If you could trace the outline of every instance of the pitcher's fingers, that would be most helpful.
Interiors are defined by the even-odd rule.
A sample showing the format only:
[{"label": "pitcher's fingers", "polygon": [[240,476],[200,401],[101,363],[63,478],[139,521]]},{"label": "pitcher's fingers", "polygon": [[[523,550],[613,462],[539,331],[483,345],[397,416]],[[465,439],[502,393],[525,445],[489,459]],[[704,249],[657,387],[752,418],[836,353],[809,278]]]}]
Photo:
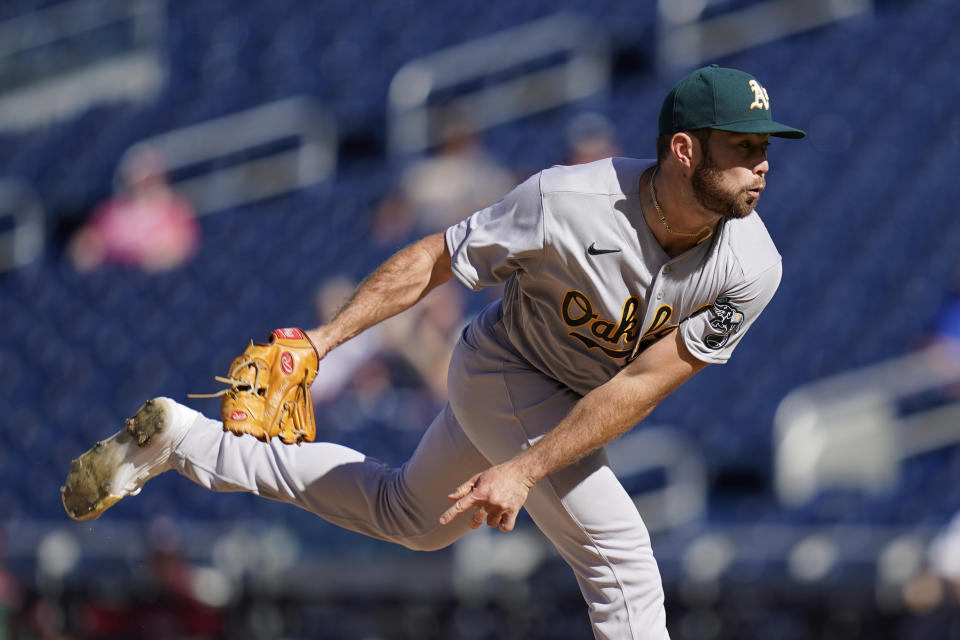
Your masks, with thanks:
[{"label": "pitcher's fingers", "polygon": [[440,524],[446,524],[473,505],[478,500],[473,494],[469,494],[460,499],[440,517]]},{"label": "pitcher's fingers", "polygon": [[478,473],[462,484],[452,493],[447,495],[450,500],[458,500],[466,496],[473,488],[480,474]]},{"label": "pitcher's fingers", "polygon": [[486,510],[482,507],[477,507],[474,511],[471,518],[471,529],[477,529],[488,519]]},{"label": "pitcher's fingers", "polygon": [[514,511],[504,511],[500,520],[499,526],[502,531],[508,532],[514,529],[516,519],[518,514]]}]

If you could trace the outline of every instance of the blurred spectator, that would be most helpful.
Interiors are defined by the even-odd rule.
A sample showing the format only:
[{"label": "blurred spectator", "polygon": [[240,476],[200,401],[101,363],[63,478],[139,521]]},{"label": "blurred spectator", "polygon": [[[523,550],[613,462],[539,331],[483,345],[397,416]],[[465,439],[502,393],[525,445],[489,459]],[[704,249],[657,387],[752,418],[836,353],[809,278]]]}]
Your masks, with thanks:
[{"label": "blurred spectator", "polygon": [[571,165],[587,163],[610,157],[615,157],[621,155],[621,150],[617,142],[614,128],[611,122],[603,115],[593,112],[589,112],[578,115],[567,125],[565,134],[567,147],[567,156],[564,163]]},{"label": "blurred spectator", "polygon": [[[356,374],[382,350],[384,325],[377,325],[334,349],[319,363],[317,375],[311,387],[312,400],[316,404],[323,404],[330,401],[343,391],[351,382]],[[323,283],[316,295],[316,308],[318,320],[323,323],[329,322],[355,289],[357,283],[344,276],[335,276]]]},{"label": "blurred spectator", "polygon": [[422,384],[436,401],[443,402],[447,395],[447,371],[456,341],[465,325],[465,289],[458,283],[450,282],[436,288],[422,300],[420,304],[393,318],[385,324],[385,332],[390,354],[399,359],[418,376]]},{"label": "blurred spectator", "polygon": [[[419,305],[383,322],[331,351],[318,366],[317,376],[311,386],[311,396],[315,405],[324,405],[348,389],[358,402],[380,397],[394,386],[420,387],[428,391],[431,397],[442,400],[446,397],[446,376],[450,358],[460,331],[465,324],[465,296],[462,288],[452,283],[434,289]],[[318,320],[325,323],[331,319],[357,286],[350,278],[336,276],[325,282],[318,292],[316,300]]]},{"label": "blurred spectator", "polygon": [[197,569],[183,558],[180,552],[180,540],[176,525],[172,520],[160,518],[150,523],[147,554],[149,561],[139,583],[140,588],[130,600],[118,604],[91,600],[83,608],[80,619],[88,638],[132,638],[164,640],[171,639],[210,640],[223,637],[223,614],[217,609],[204,602],[202,595],[202,581],[197,579]]},{"label": "blurred spectator", "polygon": [[471,214],[498,201],[515,186],[516,180],[512,174],[486,154],[472,122],[462,112],[451,110],[439,118],[439,145],[434,155],[415,161],[403,174],[397,188],[382,201],[374,215],[373,236],[381,246],[402,242],[413,236],[420,236],[441,231]]},{"label": "blurred spectator", "polygon": [[161,154],[154,149],[145,149],[129,156],[120,169],[122,188],[113,198],[98,206],[88,222],[79,230],[70,243],[69,254],[76,268],[81,271],[89,271],[105,264],[120,264],[136,267],[148,272],[159,272],[173,269],[187,262],[196,252],[200,238],[200,231],[193,208],[187,200],[175,192],[167,182],[165,163]]}]

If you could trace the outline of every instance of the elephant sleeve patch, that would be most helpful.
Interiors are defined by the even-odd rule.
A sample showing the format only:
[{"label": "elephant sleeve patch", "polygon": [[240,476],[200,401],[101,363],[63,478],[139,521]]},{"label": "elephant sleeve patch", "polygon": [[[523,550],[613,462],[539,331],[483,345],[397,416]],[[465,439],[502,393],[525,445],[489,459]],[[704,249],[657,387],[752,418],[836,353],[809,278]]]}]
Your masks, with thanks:
[{"label": "elephant sleeve patch", "polygon": [[715,350],[719,349],[726,345],[731,336],[735,335],[740,329],[744,319],[743,313],[730,302],[729,298],[721,295],[709,310],[709,325],[713,331],[704,337],[704,344],[709,348]]}]

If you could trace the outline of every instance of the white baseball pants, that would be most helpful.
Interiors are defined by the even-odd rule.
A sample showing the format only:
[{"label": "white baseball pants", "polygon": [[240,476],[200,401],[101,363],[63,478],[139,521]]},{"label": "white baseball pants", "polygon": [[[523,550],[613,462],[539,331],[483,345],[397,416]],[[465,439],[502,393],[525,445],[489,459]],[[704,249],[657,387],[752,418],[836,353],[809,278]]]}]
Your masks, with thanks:
[{"label": "white baseball pants", "polygon": [[[499,323],[498,305],[491,306],[468,328],[453,354],[449,375],[449,401],[425,432],[411,459],[399,468],[391,468],[354,450],[332,443],[308,443],[298,447],[225,434],[219,423],[183,406],[177,416],[194,422],[171,456],[175,469],[195,482],[213,491],[246,491],[306,509],[338,526],[417,550],[445,548],[470,530],[469,512],[444,526],[437,519],[451,504],[446,495],[472,475],[509,458],[541,437],[561,420],[579,398],[569,389],[539,373],[512,351]],[[525,506],[535,523],[573,569],[585,598],[596,639],[668,640],[660,575],[652,552],[648,532],[634,504],[611,471],[601,450],[539,482],[531,491]]]}]

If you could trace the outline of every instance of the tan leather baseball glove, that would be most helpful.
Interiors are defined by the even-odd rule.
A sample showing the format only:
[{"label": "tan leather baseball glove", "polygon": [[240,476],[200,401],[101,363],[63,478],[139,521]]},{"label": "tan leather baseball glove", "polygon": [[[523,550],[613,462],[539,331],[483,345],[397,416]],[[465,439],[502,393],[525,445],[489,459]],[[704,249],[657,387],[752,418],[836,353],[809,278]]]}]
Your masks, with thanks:
[{"label": "tan leather baseball glove", "polygon": [[314,440],[316,431],[314,415],[309,388],[316,375],[319,360],[318,351],[303,331],[295,327],[274,330],[267,344],[252,342],[241,355],[233,361],[227,377],[214,377],[217,381],[229,384],[228,388],[213,394],[188,394],[188,398],[205,398],[221,396],[221,415],[224,430],[240,435],[250,434],[265,442],[277,435],[286,445]]}]

